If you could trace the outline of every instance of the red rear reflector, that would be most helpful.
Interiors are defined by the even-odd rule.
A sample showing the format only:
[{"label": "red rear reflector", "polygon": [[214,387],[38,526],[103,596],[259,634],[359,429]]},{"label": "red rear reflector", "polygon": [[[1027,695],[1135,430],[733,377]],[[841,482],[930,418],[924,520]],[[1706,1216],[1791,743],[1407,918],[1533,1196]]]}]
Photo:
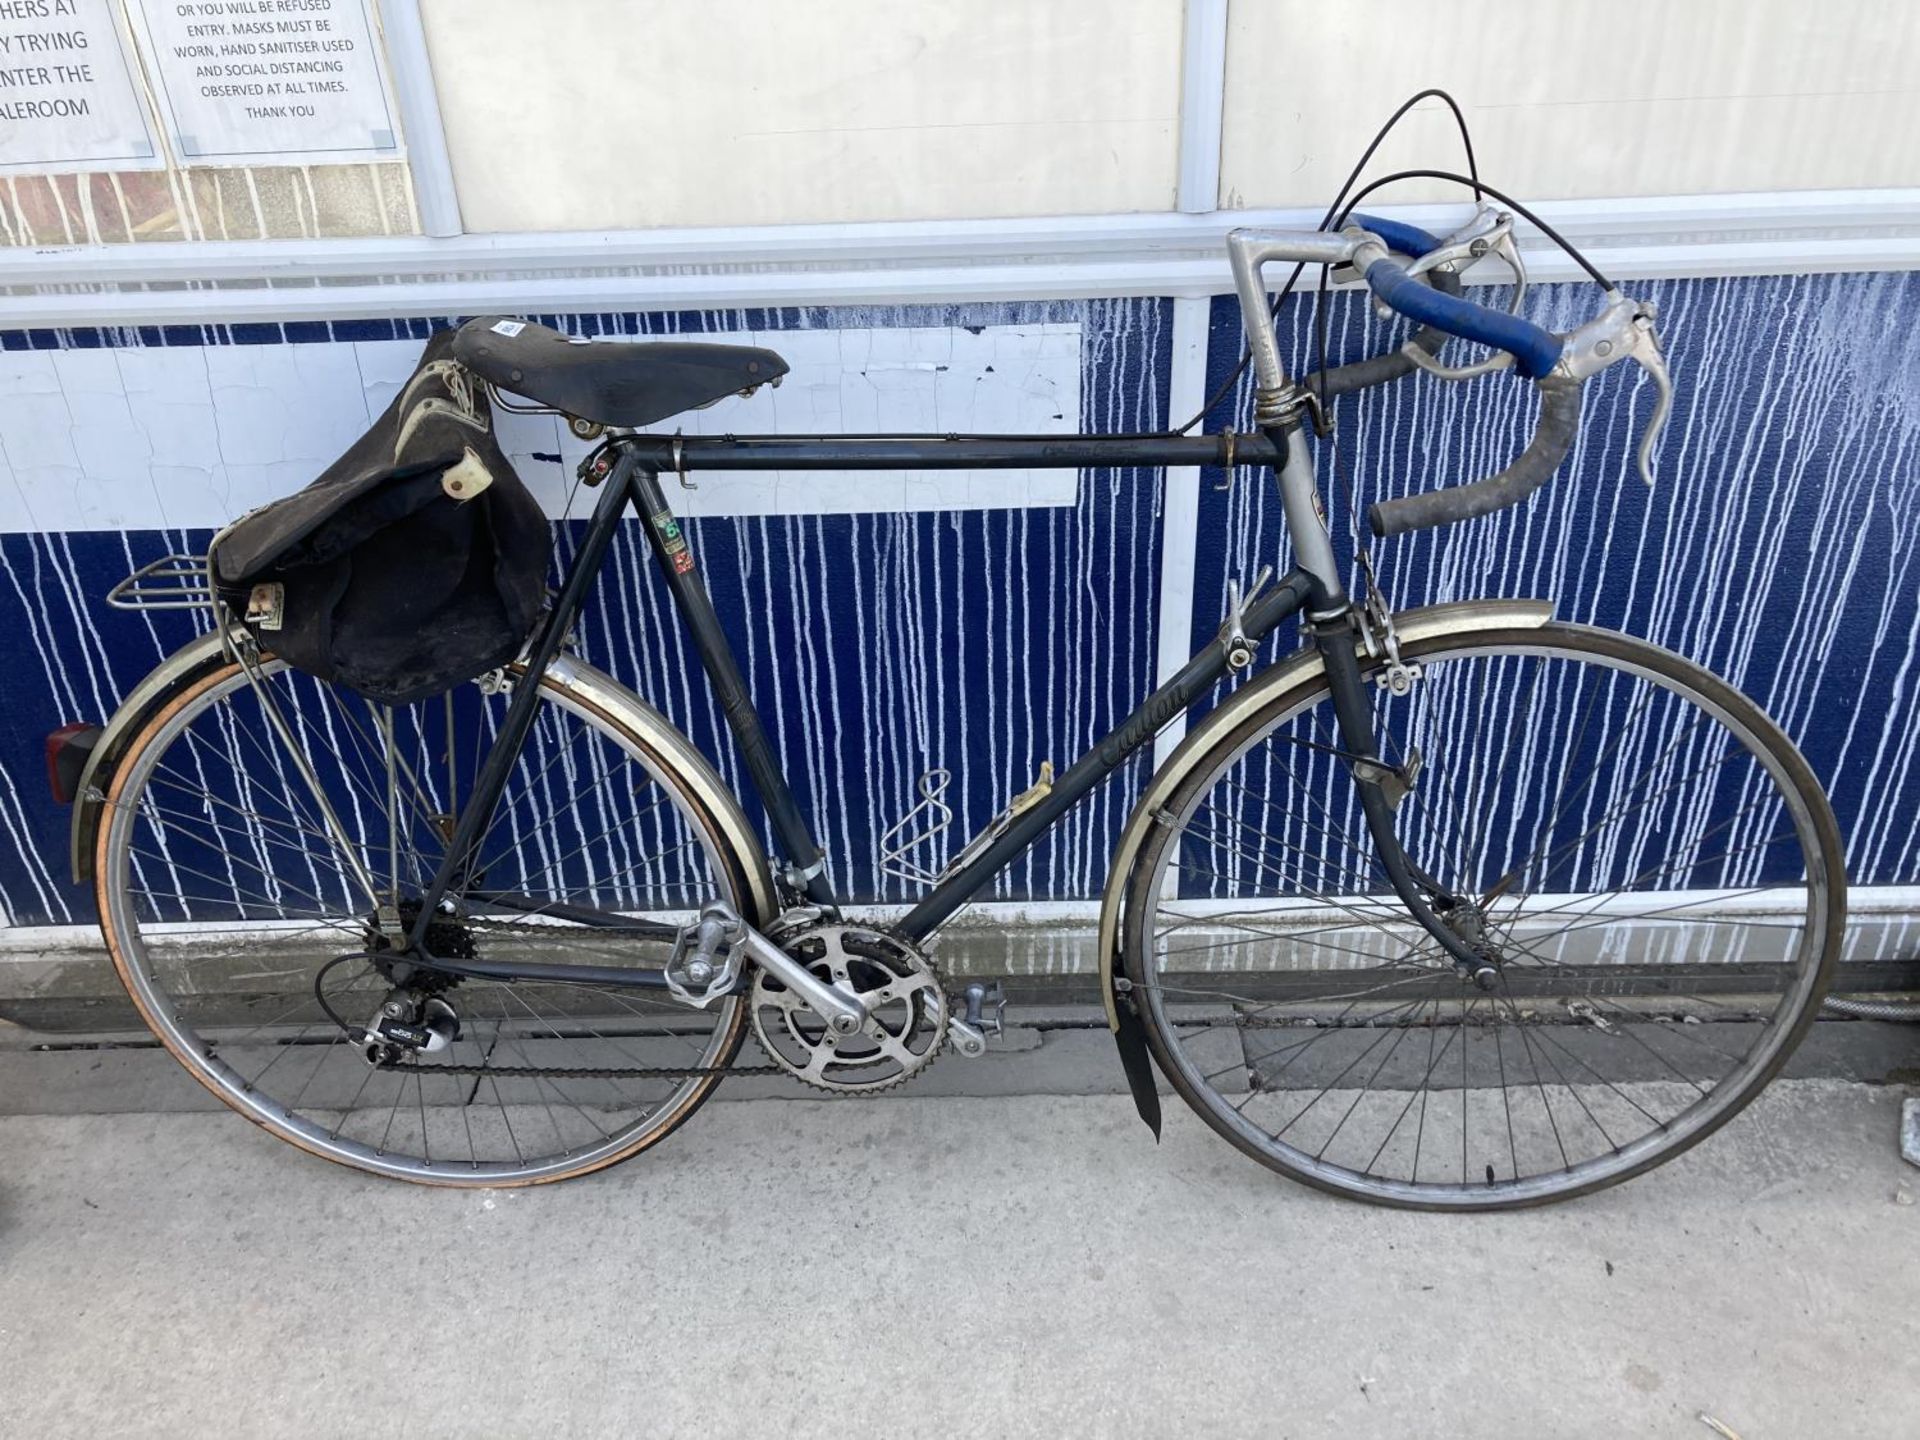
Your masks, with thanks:
[{"label": "red rear reflector", "polygon": [[56,801],[63,805],[70,805],[76,797],[86,764],[103,731],[103,727],[92,723],[79,722],[61,726],[46,737],[45,754],[50,789]]}]

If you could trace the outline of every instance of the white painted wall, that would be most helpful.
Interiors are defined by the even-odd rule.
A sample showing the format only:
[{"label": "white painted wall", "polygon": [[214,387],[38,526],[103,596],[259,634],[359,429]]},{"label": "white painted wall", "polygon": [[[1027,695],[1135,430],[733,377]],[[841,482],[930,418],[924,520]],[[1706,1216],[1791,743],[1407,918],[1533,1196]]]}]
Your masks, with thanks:
[{"label": "white painted wall", "polygon": [[1179,0],[886,0],[543,0],[425,0],[422,8],[462,212],[470,231],[499,231],[1087,213],[1171,209],[1175,185],[1183,6]]},{"label": "white painted wall", "polygon": [[[1395,0],[1235,0],[1230,9],[1221,194],[1227,208],[1327,204],[1380,123],[1407,96],[1428,85],[1450,89],[1467,110],[1484,175],[1519,198],[1536,199],[1920,185],[1920,5],[1911,0],[1459,0],[1439,8]],[[1375,159],[1374,173],[1426,166],[1464,170],[1450,115],[1435,102],[1407,119]],[[1457,190],[1412,182],[1389,193],[1398,201],[1451,197]]]}]

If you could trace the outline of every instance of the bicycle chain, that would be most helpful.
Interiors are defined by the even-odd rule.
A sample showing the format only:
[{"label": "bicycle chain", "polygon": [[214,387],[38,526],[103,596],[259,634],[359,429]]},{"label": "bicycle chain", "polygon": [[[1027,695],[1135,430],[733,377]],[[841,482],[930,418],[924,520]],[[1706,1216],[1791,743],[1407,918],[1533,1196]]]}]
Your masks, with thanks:
[{"label": "bicycle chain", "polygon": [[694,1078],[717,1075],[732,1076],[785,1075],[791,1073],[776,1065],[681,1067],[568,1067],[500,1066],[462,1062],[450,1062],[425,1065],[415,1063],[383,1065],[376,1067],[391,1073],[429,1075],[472,1075],[499,1078],[600,1079],[653,1078]]}]

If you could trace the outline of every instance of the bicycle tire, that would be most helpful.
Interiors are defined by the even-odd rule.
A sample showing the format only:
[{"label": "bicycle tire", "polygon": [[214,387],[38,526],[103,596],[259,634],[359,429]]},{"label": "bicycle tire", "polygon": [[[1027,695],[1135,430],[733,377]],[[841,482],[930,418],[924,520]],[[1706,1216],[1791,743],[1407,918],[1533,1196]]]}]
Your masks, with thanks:
[{"label": "bicycle tire", "polygon": [[[1715,723],[1714,734],[1731,734],[1754,769],[1773,786],[1781,811],[1792,820],[1792,846],[1800,854],[1798,863],[1787,855],[1784,840],[1775,854],[1775,836],[1762,845],[1757,859],[1733,857],[1772,875],[1802,862],[1804,920],[1792,922],[1740,919],[1742,903],[1756,916],[1777,913],[1765,907],[1778,901],[1777,914],[1793,915],[1792,883],[1756,887],[1769,897],[1748,900],[1727,890],[1676,888],[1666,894],[1700,895],[1705,898],[1667,905],[1664,918],[1656,905],[1637,913],[1624,910],[1620,897],[1640,892],[1622,886],[1620,892],[1571,890],[1569,893],[1594,895],[1574,918],[1600,916],[1581,925],[1566,923],[1568,956],[1590,952],[1604,958],[1609,946],[1640,958],[1613,961],[1617,970],[1610,976],[1598,960],[1554,959],[1552,968],[1543,952],[1528,957],[1541,942],[1533,937],[1541,922],[1556,912],[1551,904],[1523,888],[1513,893],[1510,911],[1499,910],[1508,894],[1496,893],[1482,922],[1511,913],[1502,936],[1524,933],[1529,937],[1502,961],[1502,981],[1509,988],[1505,1021],[1498,993],[1478,1012],[1466,980],[1411,956],[1387,953],[1408,936],[1388,925],[1383,932],[1398,939],[1375,940],[1373,901],[1357,909],[1365,921],[1365,943],[1386,957],[1371,973],[1384,978],[1381,985],[1407,987],[1393,997],[1349,1000],[1349,1010],[1364,1004],[1363,1016],[1345,1015],[1336,1025],[1311,1013],[1314,1001],[1282,1000],[1264,1004],[1239,1003],[1260,997],[1234,994],[1213,980],[1178,996],[1163,977],[1202,962],[1174,957],[1169,965],[1165,936],[1170,927],[1155,918],[1184,903],[1197,913],[1204,906],[1193,898],[1201,887],[1188,875],[1169,881],[1169,867],[1191,842],[1193,821],[1237,768],[1244,770],[1260,748],[1295,739],[1302,717],[1330,708],[1324,677],[1316,674],[1286,687],[1243,718],[1203,722],[1175,762],[1186,771],[1130,874],[1123,910],[1122,971],[1131,983],[1130,998],[1144,1021],[1150,1050],[1178,1094],[1217,1132],[1261,1163],[1317,1189],[1388,1206],[1444,1210],[1504,1210],[1583,1195],[1649,1170],[1705,1139],[1753,1099],[1783,1065],[1812,1023],[1835,967],[1846,917],[1843,846],[1826,796],[1798,750],[1745,695],[1685,658],[1624,634],[1559,623],[1536,629],[1492,630],[1430,638],[1402,648],[1404,659],[1423,668],[1412,694],[1431,696],[1435,686],[1467,672],[1463,667],[1511,659],[1516,681],[1529,666],[1536,672],[1530,698],[1542,695],[1538,679],[1554,667],[1571,667],[1555,675],[1545,694],[1586,698],[1585,713],[1589,717],[1575,739],[1569,726],[1529,742],[1546,755],[1556,746],[1570,756],[1592,752],[1587,738],[1602,696],[1607,696],[1603,713],[1615,717],[1645,713],[1659,700]],[[1579,1112],[1566,1098],[1599,1088],[1572,1070],[1573,1079],[1562,1085],[1545,1082],[1541,1058],[1552,1059],[1548,1045],[1576,1041],[1581,1064],[1595,1067],[1600,1048],[1595,1037],[1607,1036],[1611,1025],[1611,1040],[1632,1040],[1701,1093],[1700,1098],[1665,1116],[1634,1141],[1574,1164],[1557,1123],[1552,1133],[1567,1164],[1557,1171],[1523,1174],[1509,1094],[1506,1122],[1512,1148],[1511,1165],[1498,1167],[1485,1151],[1498,1147],[1498,1138],[1475,1155],[1475,1141],[1491,1128],[1483,1116],[1477,1131],[1474,1122],[1475,1094],[1490,1086],[1473,1084],[1469,1070],[1476,1045],[1482,1060],[1497,1057],[1502,1093],[1506,1093],[1506,1066],[1520,1057],[1501,1039],[1502,1024],[1526,1042],[1537,1090],[1535,1101],[1551,1124]],[[1421,1181],[1422,1139],[1414,1139],[1411,1171],[1407,1175],[1377,1173],[1355,1164],[1329,1164],[1325,1152],[1335,1144],[1348,1145],[1354,1137],[1340,1132],[1367,1099],[1358,1081],[1393,1070],[1379,1093],[1417,1094],[1422,1137],[1429,1113],[1452,1114],[1457,1109],[1460,1133],[1458,1176]],[[1409,852],[1444,869],[1433,851],[1453,851],[1442,839],[1424,844],[1407,810],[1419,808],[1415,798],[1454,786],[1456,800],[1480,795],[1483,818],[1477,823],[1483,835],[1501,823],[1501,817],[1526,813],[1533,792],[1517,783],[1510,787],[1516,799],[1503,798],[1502,767],[1481,767],[1478,781],[1460,782],[1449,777],[1453,755],[1443,746],[1429,757],[1397,819]],[[1295,1087],[1284,1077],[1262,1070],[1260,1062],[1268,1058],[1264,1041],[1259,1052],[1243,1038],[1262,1026],[1296,1032],[1284,1042],[1297,1048],[1283,1061],[1282,1070],[1331,1037],[1339,1041],[1303,1071],[1326,1079],[1326,1091],[1341,1098],[1299,1133],[1303,1138],[1333,1126],[1318,1154],[1282,1138],[1321,1100],[1318,1091],[1289,1116],[1284,1093]],[[1793,929],[1792,953],[1782,960],[1715,962],[1644,958],[1693,944],[1702,957],[1736,942],[1710,927]],[[1402,1077],[1418,1068],[1419,1050],[1413,1052],[1413,1065],[1394,1067],[1394,1053],[1410,1032],[1424,1036],[1429,1052],[1440,1050],[1443,1037],[1458,1039],[1461,1080],[1454,1092],[1458,1099],[1433,1102],[1435,1061],[1411,1089]],[[1339,922],[1331,930],[1298,930],[1298,919],[1319,904],[1303,894],[1274,897],[1260,928],[1271,937],[1283,924],[1295,927],[1286,943],[1312,953],[1333,943],[1316,937],[1344,930],[1360,930],[1364,921],[1334,910]],[[1322,787],[1296,806],[1294,814],[1267,823],[1283,834],[1285,825],[1332,823],[1332,797],[1351,789],[1341,765],[1322,747],[1309,757],[1316,785],[1338,775],[1341,793]],[[1328,959],[1307,980],[1291,972],[1268,975],[1263,984],[1292,995],[1318,990],[1325,995],[1328,984],[1353,986],[1340,978],[1360,973],[1353,959]],[[1711,1084],[1711,1090],[1700,1087],[1701,1072],[1712,1065],[1675,1042],[1705,1046],[1699,1027],[1721,1042],[1751,1033],[1752,1045]],[[1563,775],[1538,850],[1561,836],[1560,849],[1542,852],[1558,856],[1569,845],[1592,853],[1602,850],[1559,814],[1567,805],[1568,775]],[[1666,807],[1657,812],[1662,824],[1675,824],[1667,810],[1679,811],[1683,800],[1662,797],[1677,792],[1686,776],[1680,759],[1661,760],[1663,752],[1636,741],[1638,755],[1652,754],[1669,781],[1647,791],[1645,805]],[[1204,1067],[1222,1054],[1221,1030],[1237,1030],[1244,1062],[1238,1081],[1248,1089],[1244,1098],[1222,1092],[1219,1070],[1211,1078]],[[1780,986],[1772,1006],[1763,1016],[1733,1019],[1740,987],[1771,978]],[[1679,1084],[1655,1070],[1653,1080],[1620,1080],[1615,1093],[1636,1104],[1663,1086],[1677,1091]],[[1523,727],[1513,725],[1516,714],[1482,714],[1476,734],[1505,734],[1504,754],[1510,754]],[[1497,866],[1461,847],[1456,867],[1480,880],[1509,871],[1514,862],[1505,858]],[[1379,1126],[1401,1125],[1412,1113],[1413,1098],[1396,1119],[1390,1105],[1381,1109]],[[1389,1129],[1373,1159],[1377,1162],[1389,1146],[1406,1151],[1406,1137]],[[1397,703],[1382,686],[1374,691],[1377,720]],[[1446,986],[1465,987],[1456,996],[1458,1015],[1448,1027]],[[1335,1071],[1333,1058],[1347,1051],[1364,1052],[1367,1058]],[[1522,1010],[1512,990],[1513,977],[1538,1001]],[[1705,814],[1688,820],[1697,836],[1715,833]],[[1286,1117],[1286,1128],[1260,1124],[1248,1112]],[[1261,939],[1235,941],[1248,952],[1234,958],[1244,968]],[[1733,771],[1712,779],[1715,796],[1734,784]],[[1495,1032],[1493,1057],[1478,1031],[1490,1025]],[[1740,781],[1764,800],[1764,787],[1750,774]],[[1639,711],[1623,709],[1630,694],[1646,693]],[[1204,933],[1204,924],[1183,917],[1179,923],[1193,933]],[[1710,775],[1736,752],[1697,768]],[[1430,717],[1444,713],[1444,700],[1428,699]],[[1585,689],[1563,683],[1569,675],[1592,682]],[[1574,1023],[1571,1028],[1549,1006],[1557,1002]],[[1385,890],[1380,875],[1373,875],[1371,896]],[[1693,870],[1674,872],[1673,881],[1699,877]],[[1380,661],[1366,665],[1370,680],[1382,671]],[[1601,1096],[1609,1111],[1622,1110],[1611,1096]],[[1377,1061],[1366,1047],[1389,1046]],[[1617,947],[1609,930],[1617,926],[1624,938]],[[1612,762],[1595,758],[1594,776]],[[1653,1062],[1636,1056],[1641,1071],[1653,1069]],[[1721,860],[1725,874],[1732,874],[1735,859]],[[1428,975],[1400,979],[1402,972],[1421,970]],[[1685,994],[1682,978],[1703,993]],[[1560,1093],[1562,1109],[1556,1116],[1552,1100]],[[1669,939],[1702,931],[1706,938]],[[1704,994],[1711,983],[1722,1002]],[[1712,866],[1696,852],[1694,864]],[[1569,873],[1587,861],[1569,861]],[[1363,829],[1355,833],[1372,851]],[[1603,1121],[1594,1125],[1611,1140]],[[1343,1101],[1351,1106],[1343,1115],[1337,1109]],[[1623,737],[1613,753],[1625,753]],[[1624,1001],[1604,987],[1612,983]],[[1264,882],[1280,891],[1279,879]],[[1580,938],[1579,930],[1602,931]],[[1218,827],[1220,822],[1210,816],[1205,823]],[[1338,838],[1353,844],[1353,833]]]},{"label": "bicycle tire", "polygon": [[[178,784],[165,770],[171,755],[192,761],[209,797],[180,802],[186,819],[203,819],[216,836],[246,825],[268,832],[236,864],[230,857],[224,873],[229,877],[254,876],[251,883],[262,892],[272,888],[266,872],[292,869],[295,881],[283,881],[281,897],[313,868],[312,853],[326,851],[299,833],[303,807],[290,801],[268,817],[235,821],[236,796],[268,805],[270,784],[220,774],[209,747],[221,744],[259,769],[260,754],[239,745],[240,709],[253,688],[242,667],[232,661],[212,668],[153,715],[132,741],[108,784],[103,822],[97,839],[96,891],[103,934],[123,985],[152,1033],[187,1070],[223,1103],[288,1144],[337,1163],[388,1177],[441,1186],[514,1186],[572,1178],[615,1164],[656,1145],[684,1124],[717,1087],[747,1033],[747,1007],[740,997],[726,997],[707,1023],[708,1028],[689,1037],[665,1028],[675,1017],[688,1016],[698,1028],[701,1012],[635,999],[626,991],[615,1008],[624,1030],[617,1030],[601,1014],[570,1019],[564,1031],[536,1012],[548,1034],[522,1018],[503,998],[482,1070],[497,1052],[501,1078],[476,1080],[464,1105],[458,1093],[468,1082],[405,1071],[378,1071],[352,1059],[323,1018],[301,1011],[297,1019],[239,1028],[294,994],[292,979],[261,1003],[244,978],[224,983],[234,993],[212,1006],[165,952],[182,924],[266,926],[265,941],[307,956],[311,970],[319,955],[300,932],[300,922],[262,919],[272,908],[235,886],[235,895],[202,895],[213,888],[203,877],[212,873],[176,858],[173,869],[140,849],[172,825],[167,840],[193,839],[190,826],[165,819],[160,803],[152,799],[163,783]],[[698,845],[713,880],[712,892],[759,919],[769,895],[764,859],[741,842],[744,826],[722,824],[715,798],[726,794],[690,747],[659,722],[644,734],[623,714],[631,708],[600,692],[612,684],[596,674],[587,684],[563,683],[553,668],[544,677],[541,723],[570,754],[600,756],[588,781],[632,777],[637,795],[651,783],[663,798],[649,803],[674,817],[657,821],[664,835],[684,833]],[[264,1072],[253,1076],[225,1057],[246,1050],[277,1046],[266,1069],[303,1047],[319,1051],[313,1072],[332,1084],[335,1072],[361,1064],[352,1076],[340,1079],[338,1094],[363,1070],[362,1086],[385,1085],[389,1076],[397,1094],[386,1132],[375,1142],[349,1134],[348,1118],[330,1124],[336,1111],[306,1099],[313,1081],[297,1097],[267,1091]],[[539,1080],[512,1073],[529,1050],[541,1064],[558,1069],[579,1061],[575,1051],[603,1065],[611,1049],[630,1053],[634,1046],[662,1047],[661,1037],[671,1033],[685,1065],[703,1072],[656,1083],[671,1086],[658,1100],[642,1098],[639,1079],[622,1089],[604,1080],[598,1090],[585,1089],[591,1082]],[[280,695],[326,700],[336,708],[324,712],[335,737],[352,728],[339,719],[363,701],[296,674],[272,659],[259,662],[257,674]],[[525,944],[589,944],[563,927],[535,916],[516,930],[511,919],[495,923],[494,938],[475,942]],[[392,1134],[409,1078],[418,1089],[418,1146],[424,1153],[410,1155]],[[480,1116],[492,1148],[484,1159],[471,1122],[478,1116],[482,1085],[490,1083],[497,1112]],[[366,785],[355,785],[345,756],[339,761],[346,782],[322,781],[357,804]],[[554,1133],[552,1153],[529,1154],[544,1109]],[[465,1136],[469,1155],[432,1151],[436,1132]],[[621,787],[603,783],[582,786],[602,815]],[[573,1010],[616,1006],[579,990],[566,992]],[[564,1113],[573,1106],[600,1137],[560,1144],[586,1129]],[[188,877],[170,894],[155,891],[154,874]],[[609,1131],[596,1118],[634,1110],[634,1119]],[[341,922],[330,916],[311,921],[332,942]],[[449,1005],[466,1004],[468,991],[448,986]],[[565,861],[552,871],[554,885],[571,882]],[[192,903],[204,901],[203,909],[219,918],[195,921]],[[675,896],[691,904],[701,897],[680,884]],[[447,701],[447,737],[454,735],[454,701]],[[485,1033],[485,1019],[474,1019],[476,1052]],[[475,1056],[455,1045],[448,1053],[469,1064]],[[533,1116],[518,1132],[512,1118],[522,1110]],[[437,1082],[452,1088],[429,1099],[426,1087]],[[311,753],[305,720],[295,732]],[[513,1148],[509,1157],[498,1136],[504,1130]],[[461,1111],[459,1130],[445,1111]],[[183,920],[167,921],[172,903]],[[335,948],[352,949],[342,935]],[[501,803],[510,813],[513,795]],[[374,994],[385,977],[374,977]],[[560,762],[547,760],[547,774]]]}]

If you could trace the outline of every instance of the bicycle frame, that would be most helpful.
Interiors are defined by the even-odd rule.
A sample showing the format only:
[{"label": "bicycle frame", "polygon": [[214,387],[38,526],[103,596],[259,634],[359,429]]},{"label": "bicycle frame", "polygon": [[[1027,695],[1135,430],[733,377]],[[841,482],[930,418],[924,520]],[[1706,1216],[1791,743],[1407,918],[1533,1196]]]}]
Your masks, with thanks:
[{"label": "bicycle frame", "polygon": [[[1454,899],[1414,874],[1392,830],[1392,805],[1368,769],[1378,770],[1371,709],[1355,648],[1357,620],[1338,571],[1300,422],[1292,417],[1248,435],[1181,436],[689,438],[616,432],[608,443],[612,463],[577,555],[525,662],[525,674],[537,677],[558,653],[581,610],[628,505],[635,509],[785,856],[778,877],[793,896],[832,910],[842,903],[825,872],[825,858],[782,772],[660,477],[692,471],[1110,467],[1254,463],[1274,470],[1297,565],[1275,584],[1248,598],[1237,617],[1092,748],[1071,763],[1040,802],[1012,818],[1003,833],[941,878],[893,929],[916,944],[925,940],[1058,820],[1256,648],[1284,619],[1302,610],[1323,653],[1348,760],[1384,868],[1403,903],[1460,966],[1475,964],[1473,953],[1437,916],[1422,887],[1444,908]],[[445,895],[457,888],[481,841],[540,704],[538,684],[522,683],[515,692],[409,937],[411,948],[439,970],[487,978],[569,980],[628,988],[665,989],[664,971],[650,969],[437,959],[424,950],[427,927]],[[569,909],[567,919],[664,937],[670,928],[608,913]]]}]

